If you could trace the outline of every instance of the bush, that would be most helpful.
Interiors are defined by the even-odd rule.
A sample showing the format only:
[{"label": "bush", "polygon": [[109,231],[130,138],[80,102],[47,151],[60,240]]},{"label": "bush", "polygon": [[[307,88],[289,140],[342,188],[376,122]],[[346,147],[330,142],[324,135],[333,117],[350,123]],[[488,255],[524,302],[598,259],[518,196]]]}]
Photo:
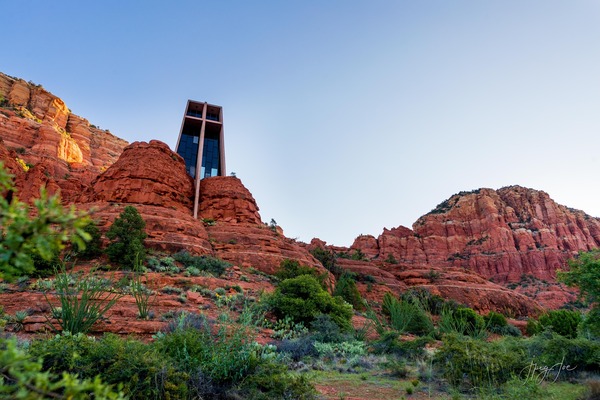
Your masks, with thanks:
[{"label": "bush", "polygon": [[389,316],[390,324],[393,329],[400,333],[408,332],[419,335],[432,333],[434,328],[431,319],[416,299],[406,300],[400,300],[394,297],[389,292],[384,295],[382,307],[383,313]]},{"label": "bush", "polygon": [[538,321],[542,329],[547,328],[563,336],[570,338],[575,338],[577,335],[577,329],[582,320],[581,314],[577,311],[561,310],[552,310],[541,315]]},{"label": "bush", "polygon": [[282,281],[286,279],[290,279],[298,277],[298,276],[307,275],[315,277],[324,288],[325,276],[321,274],[315,269],[309,266],[301,265],[297,260],[286,259],[280,262],[280,268],[275,274],[276,277]]},{"label": "bush", "polygon": [[433,315],[439,315],[444,307],[448,307],[458,308],[457,306],[453,307],[454,303],[448,302],[438,295],[432,295],[427,289],[423,288],[412,288],[401,294],[401,299],[407,301],[417,301],[421,306],[425,310]]},{"label": "bush", "polygon": [[491,311],[484,317],[484,321],[487,328],[490,332],[501,334],[505,328],[508,324],[505,316],[499,313]]},{"label": "bush", "polygon": [[114,392],[110,385],[106,385],[97,377],[90,379],[80,379],[75,373],[62,372],[58,373],[42,372],[42,365],[38,358],[32,357],[23,349],[18,347],[16,339],[2,340],[0,342],[0,369],[2,373],[2,379],[0,383],[0,397],[16,399],[61,398],[79,400],[94,398],[99,400],[110,399],[124,399],[122,393]]},{"label": "bush", "polygon": [[468,388],[483,388],[496,387],[509,380],[513,376],[519,374],[527,365],[525,350],[518,342],[503,340],[489,343],[481,340],[455,334],[449,334],[443,338],[441,347],[433,360],[441,370],[444,377],[454,386],[464,385]]},{"label": "bush", "polygon": [[484,319],[471,308],[460,307],[455,310],[449,309],[444,309],[441,314],[438,324],[438,328],[441,333],[456,333],[476,337],[485,337],[485,324]]},{"label": "bush", "polygon": [[314,338],[309,335],[302,337],[298,338],[289,340],[287,339],[280,342],[277,346],[278,352],[285,353],[290,357],[292,361],[297,362],[301,360],[306,357],[316,356],[317,354],[316,350],[314,346]]},{"label": "bush", "polygon": [[343,341],[347,339],[347,336],[342,333],[340,327],[333,321],[329,315],[322,314],[316,317],[312,322],[310,326],[312,332],[311,337],[316,341],[326,343],[338,343]]},{"label": "bush", "polygon": [[398,333],[389,331],[383,334],[373,344],[373,348],[376,353],[385,354],[393,354],[399,357],[413,359],[417,359],[421,357],[425,354],[425,345],[433,341],[430,337],[419,337],[413,340],[400,340]]},{"label": "bush", "polygon": [[281,319],[288,315],[296,322],[301,322],[307,325],[321,314],[329,315],[332,320],[343,330],[347,330],[351,327],[350,322],[352,315],[352,307],[339,297],[333,297],[323,289],[315,277],[308,275],[302,275],[295,278],[283,280],[268,301],[274,313]]},{"label": "bush", "polygon": [[134,268],[137,263],[145,263],[146,255],[144,244],[144,240],[147,236],[145,232],[145,222],[140,215],[136,208],[132,206],[126,206],[122,213],[115,220],[107,232],[106,235],[111,241],[106,250],[107,255],[111,261],[128,268]]},{"label": "bush", "polygon": [[527,347],[527,351],[530,359],[535,361],[538,366],[548,366],[569,365],[577,368],[576,371],[586,370],[598,372],[600,369],[600,342],[583,338],[575,338],[571,339],[551,331],[547,331],[541,334],[523,341]]},{"label": "bush", "polygon": [[581,326],[583,332],[591,337],[600,338],[600,305],[593,308],[586,314]]},{"label": "bush", "polygon": [[240,390],[245,398],[257,400],[287,399],[304,400],[310,400],[319,398],[314,388],[304,374],[296,375],[291,374],[284,365],[272,362],[264,362],[259,365],[253,374],[244,379],[240,386]]},{"label": "bush", "polygon": [[360,311],[364,310],[365,306],[362,298],[358,289],[353,275],[349,273],[343,273],[338,280],[335,287],[333,294],[335,296],[340,296],[347,302],[352,305],[355,309]]},{"label": "bush", "polygon": [[170,360],[166,360],[153,347],[132,339],[124,339],[112,334],[106,334],[99,340],[80,334],[75,335],[63,334],[46,341],[37,341],[33,343],[31,350],[32,357],[42,357],[44,369],[57,374],[64,372],[75,373],[84,378],[89,378],[100,375],[103,380],[116,386],[120,384],[124,393],[131,398],[137,399],[162,398],[183,398],[187,390],[186,385],[187,375],[175,370]]},{"label": "bush", "polygon": [[90,241],[87,241],[85,249],[79,251],[75,254],[85,259],[91,259],[99,257],[102,253],[102,249],[101,234],[95,222],[91,221],[83,229],[90,237]]},{"label": "bush", "polygon": [[173,360],[180,370],[189,374],[194,374],[199,370],[217,384],[231,383],[240,380],[250,373],[259,363],[258,353],[260,348],[253,341],[253,337],[245,326],[232,324],[227,320],[221,320],[222,323],[216,331],[211,330],[208,325],[203,324],[201,329],[194,329],[183,326],[183,327],[165,335],[161,335],[156,341],[157,349],[163,354]]},{"label": "bush", "polygon": [[313,256],[319,261],[320,261],[324,268],[325,268],[333,274],[336,279],[343,273],[343,269],[339,267],[336,262],[336,257],[335,253],[329,250],[326,250],[321,247],[318,247],[310,251]]},{"label": "bush", "polygon": [[[195,268],[201,271],[209,272],[215,276],[220,276],[232,265],[225,261],[209,256],[194,256],[186,251],[182,251],[173,255],[173,259],[183,264],[187,268]],[[164,259],[162,261],[164,264]]]},{"label": "bush", "polygon": [[13,194],[14,187],[9,175],[0,161],[0,192],[8,194],[0,197],[0,225],[2,232],[0,243],[0,278],[6,281],[11,281],[18,277],[32,273],[35,268],[31,255],[37,253],[42,259],[50,261],[65,248],[66,242],[71,242],[79,248],[85,248],[85,240],[89,239],[88,234],[83,231],[83,227],[88,223],[88,219],[75,211],[74,205],[69,209],[65,209],[61,204],[60,198],[56,195],[49,197],[44,188],[40,189],[40,197],[32,201],[36,210],[32,211],[28,205],[20,201]]}]

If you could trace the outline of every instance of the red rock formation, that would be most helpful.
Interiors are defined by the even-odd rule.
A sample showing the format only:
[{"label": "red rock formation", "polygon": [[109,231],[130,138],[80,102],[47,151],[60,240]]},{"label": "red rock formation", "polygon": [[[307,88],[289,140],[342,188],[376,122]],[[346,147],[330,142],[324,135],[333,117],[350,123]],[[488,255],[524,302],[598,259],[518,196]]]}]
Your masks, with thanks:
[{"label": "red rock formation", "polygon": [[[556,270],[564,267],[567,260],[579,251],[585,251],[600,247],[600,220],[591,217],[581,211],[569,209],[556,203],[544,192],[515,186],[498,190],[484,189],[455,195],[439,205],[433,211],[419,219],[413,226],[414,231],[404,227],[385,230],[376,241],[378,250],[373,258],[386,259],[390,255],[402,264],[411,265],[426,265],[438,268],[461,267],[478,273],[497,282],[517,281],[526,273],[540,279],[554,280]],[[366,254],[375,254],[375,245],[357,239],[352,248],[360,249]]]},{"label": "red rock formation", "polygon": [[200,191],[201,196],[199,204],[199,215],[206,220],[211,220],[237,224],[238,223],[246,223],[258,225],[263,225],[258,211],[259,209],[251,193],[244,187],[239,179],[235,177],[219,177],[217,176],[201,180]]},{"label": "red rock formation", "polygon": [[90,193],[82,197],[82,202],[99,201],[129,203],[157,206],[176,209],[190,213],[192,205],[193,187],[193,180],[186,172],[182,157],[171,151],[165,143],[154,140],[149,143],[135,142],[124,149],[120,158],[96,179],[92,183]]},{"label": "red rock formation", "polygon": [[0,106],[0,137],[8,149],[18,150],[18,157],[25,162],[38,168],[31,168],[42,173],[27,175],[27,185],[21,189],[20,197],[26,200],[36,196],[41,185],[45,185],[52,190],[60,188],[64,202],[76,202],[79,195],[99,173],[116,161],[127,142],[114,136],[108,132],[91,126],[88,121],[71,113],[62,100],[48,92],[40,86],[0,73],[0,98],[5,98],[5,103]]}]

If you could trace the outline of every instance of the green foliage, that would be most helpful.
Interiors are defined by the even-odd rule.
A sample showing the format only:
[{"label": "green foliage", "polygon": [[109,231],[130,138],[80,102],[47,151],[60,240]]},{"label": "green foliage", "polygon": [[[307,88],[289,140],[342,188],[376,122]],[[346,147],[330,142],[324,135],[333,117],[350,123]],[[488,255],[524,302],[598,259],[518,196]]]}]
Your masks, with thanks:
[{"label": "green foliage", "polygon": [[83,377],[101,376],[103,381],[121,386],[122,392],[130,398],[139,399],[186,398],[188,374],[176,371],[170,361],[165,359],[154,347],[132,339],[124,339],[112,334],[105,334],[100,340],[80,334],[74,335],[67,334],[58,335],[48,340],[34,342],[31,348],[31,356],[36,357],[43,357],[43,369],[57,374],[63,372],[76,373]]},{"label": "green foliage", "polygon": [[113,391],[111,387],[102,382],[98,376],[92,379],[79,379],[76,374],[64,372],[59,374],[46,371],[42,371],[42,364],[36,358],[32,358],[24,349],[18,347],[16,339],[0,339],[0,388],[0,398],[21,399],[61,398],[74,400],[87,399],[125,399],[121,393]]},{"label": "green foliage", "polygon": [[[534,362],[537,366],[546,366],[569,365],[579,371],[587,370],[596,372],[600,371],[600,342],[580,337],[571,339],[549,331],[522,341],[527,349],[528,358]],[[562,376],[566,375],[561,372]]]},{"label": "green foliage", "polygon": [[281,280],[295,278],[302,275],[309,275],[314,277],[320,282],[323,287],[325,276],[323,276],[315,269],[311,267],[302,265],[296,260],[285,259],[280,262],[280,268],[275,274],[276,277]]},{"label": "green foliage", "polygon": [[335,296],[340,296],[347,302],[352,305],[355,309],[359,311],[364,310],[365,307],[364,302],[357,287],[354,276],[355,275],[345,272],[340,277],[337,281],[333,294]]},{"label": "green foliage", "polygon": [[86,244],[85,249],[78,251],[77,255],[85,259],[91,259],[96,258],[102,255],[102,251],[101,234],[98,228],[96,223],[94,221],[90,221],[83,229],[90,237],[89,241]]},{"label": "green foliage", "polygon": [[390,326],[396,331],[400,333],[412,333],[420,335],[425,335],[433,332],[434,327],[430,318],[416,298],[411,298],[407,300],[403,299],[397,299],[388,292],[384,296],[382,306],[382,310],[389,318]]},{"label": "green foliage", "polygon": [[173,259],[183,264],[188,268],[192,267],[202,271],[206,271],[216,276],[220,276],[232,265],[225,261],[208,256],[194,256],[186,251],[182,251],[173,255]]},{"label": "green foliage", "polygon": [[355,249],[350,258],[353,260],[362,261],[368,261],[368,259],[364,253],[359,249]]},{"label": "green foliage", "polygon": [[291,374],[283,364],[267,361],[259,365],[253,373],[245,378],[240,386],[240,390],[248,399],[259,400],[285,399],[304,400],[311,400],[319,398],[317,393],[305,374]]},{"label": "green foliage", "polygon": [[571,338],[576,338],[578,327],[582,320],[581,314],[577,311],[561,310],[552,310],[541,315],[538,321],[542,329],[548,328],[557,333],[563,336]]},{"label": "green foliage", "polygon": [[131,206],[127,206],[115,220],[107,232],[106,235],[111,241],[106,250],[107,255],[111,261],[128,268],[134,268],[136,261],[145,262],[146,254],[143,241],[146,237],[145,228],[145,222],[135,207]]},{"label": "green foliage", "polygon": [[583,333],[596,338],[600,338],[600,307],[594,307],[586,314],[581,326]]},{"label": "green foliage", "polygon": [[319,261],[320,261],[324,268],[325,268],[329,271],[337,278],[343,273],[342,269],[337,265],[336,261],[336,257],[335,253],[329,250],[324,249],[321,247],[317,247],[310,251],[313,256]]},{"label": "green foliage", "polygon": [[432,295],[426,288],[411,288],[401,294],[401,299],[407,301],[415,301],[419,303],[424,310],[434,315],[439,315],[443,308],[448,308],[455,309],[459,307],[455,304],[457,303],[447,301],[438,295]]},{"label": "green foliage", "polygon": [[352,316],[352,307],[339,297],[333,297],[326,291],[321,286],[314,276],[308,275],[302,275],[295,278],[283,280],[268,301],[275,314],[280,318],[287,316],[291,317],[295,322],[300,322],[308,324],[321,314],[329,315],[334,322],[343,330],[348,330],[350,327],[350,320]]},{"label": "green foliage", "polygon": [[438,328],[440,332],[445,334],[458,333],[458,334],[471,336],[477,338],[483,338],[486,334],[486,325],[484,319],[472,309],[465,307],[460,307],[456,309],[448,308],[443,309],[438,322]]},{"label": "green foliage", "polygon": [[253,341],[253,336],[247,326],[237,325],[226,319],[221,321],[220,327],[214,332],[207,323],[199,329],[177,329],[170,333],[159,338],[156,342],[157,347],[159,351],[173,360],[179,369],[191,374],[198,370],[202,372],[212,380],[219,383],[238,381],[250,373],[259,363],[259,355],[260,349]]},{"label": "green foliage", "polygon": [[28,205],[18,200],[10,177],[0,162],[0,191],[5,191],[10,194],[6,197],[0,195],[0,277],[5,280],[11,281],[20,276],[31,274],[35,269],[32,254],[38,254],[42,259],[50,261],[64,248],[68,242],[72,242],[81,249],[85,249],[85,241],[90,239],[89,234],[82,229],[88,224],[88,218],[83,214],[78,213],[73,206],[66,210],[62,205],[60,199],[57,195],[49,196],[44,188],[40,189],[40,197],[33,201],[35,210],[33,213],[35,217],[29,217],[32,213]]},{"label": "green foliage", "polygon": [[482,388],[496,387],[507,381],[526,367],[526,357],[525,350],[515,342],[498,341],[489,343],[484,341],[456,334],[449,334],[443,338],[441,347],[437,353],[434,360],[445,378],[454,386],[464,385],[468,388]]},{"label": "green foliage", "polygon": [[385,258],[385,262],[393,264],[397,264],[398,262],[394,256],[392,255],[394,254],[389,253],[386,259]]},{"label": "green foliage", "polygon": [[596,250],[589,252],[580,252],[577,258],[569,261],[570,271],[558,271],[557,278],[569,286],[577,286],[583,298],[590,303],[595,303],[600,301],[600,251]]},{"label": "green foliage", "polygon": [[138,314],[139,318],[144,319],[148,319],[151,301],[155,296],[152,291],[142,281],[142,275],[144,275],[142,271],[142,265],[138,263],[135,269],[133,278],[130,283],[130,287],[133,298],[134,297],[136,305],[138,309]]},{"label": "green foliage", "polygon": [[393,354],[399,357],[413,359],[423,357],[425,345],[433,341],[430,337],[425,336],[419,337],[413,340],[401,340],[398,332],[393,331],[389,331],[383,333],[373,344],[373,348],[376,353],[385,354]]},{"label": "green foliage", "polygon": [[[91,328],[123,295],[111,292],[109,285],[113,283],[93,276],[77,276],[67,273],[63,270],[61,273],[57,274],[54,283],[57,298],[59,302],[60,306],[55,305],[44,293],[46,300],[50,306],[53,317],[57,319],[59,325],[62,331],[74,334],[82,332],[88,332]],[[54,329],[56,328],[49,322],[49,325]]]}]

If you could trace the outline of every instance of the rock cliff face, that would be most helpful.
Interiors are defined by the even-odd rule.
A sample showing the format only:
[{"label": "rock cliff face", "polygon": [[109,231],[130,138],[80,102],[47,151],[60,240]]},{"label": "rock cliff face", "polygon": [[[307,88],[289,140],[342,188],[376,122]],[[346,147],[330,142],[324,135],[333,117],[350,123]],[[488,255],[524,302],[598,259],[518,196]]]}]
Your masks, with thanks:
[{"label": "rock cliff face", "polygon": [[413,224],[413,230],[403,227],[385,229],[379,237],[358,237],[351,248],[360,250],[370,258],[387,259],[391,257],[403,265],[427,265],[438,268],[460,267],[473,271],[497,282],[518,282],[523,275],[531,275],[539,279],[553,281],[557,269],[564,268],[567,259],[571,258],[579,251],[586,251],[600,247],[600,220],[593,218],[581,211],[571,209],[557,204],[544,192],[512,185],[498,190],[486,189],[454,195]]},{"label": "rock cliff face", "polygon": [[40,86],[0,73],[0,136],[6,149],[16,151],[14,158],[22,159],[23,163],[32,166],[25,185],[19,185],[21,198],[31,198],[39,193],[40,186],[45,185],[51,192],[60,189],[63,197],[66,201],[77,201],[78,197],[98,174],[116,161],[127,142],[105,131],[90,125],[88,121],[71,113],[63,101]]}]

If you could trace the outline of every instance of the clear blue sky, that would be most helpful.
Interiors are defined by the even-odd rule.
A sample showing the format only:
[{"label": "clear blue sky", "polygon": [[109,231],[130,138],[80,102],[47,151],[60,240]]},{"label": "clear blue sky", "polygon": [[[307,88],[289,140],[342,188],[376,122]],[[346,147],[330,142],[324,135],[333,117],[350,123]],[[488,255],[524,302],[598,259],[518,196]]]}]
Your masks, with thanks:
[{"label": "clear blue sky", "polygon": [[289,236],[306,241],[317,236],[334,245],[349,245],[358,234],[379,234],[384,227],[407,226],[451,195],[462,190],[517,184],[546,191],[558,202],[600,216],[600,188],[598,184],[600,136],[600,2],[593,0],[531,0],[293,1],[14,1],[1,4],[3,38],[0,47],[0,71],[39,83],[65,100],[73,112],[129,141],[159,139],[174,147],[187,98],[223,105],[228,172],[234,171],[256,198],[264,222],[274,218]]}]

